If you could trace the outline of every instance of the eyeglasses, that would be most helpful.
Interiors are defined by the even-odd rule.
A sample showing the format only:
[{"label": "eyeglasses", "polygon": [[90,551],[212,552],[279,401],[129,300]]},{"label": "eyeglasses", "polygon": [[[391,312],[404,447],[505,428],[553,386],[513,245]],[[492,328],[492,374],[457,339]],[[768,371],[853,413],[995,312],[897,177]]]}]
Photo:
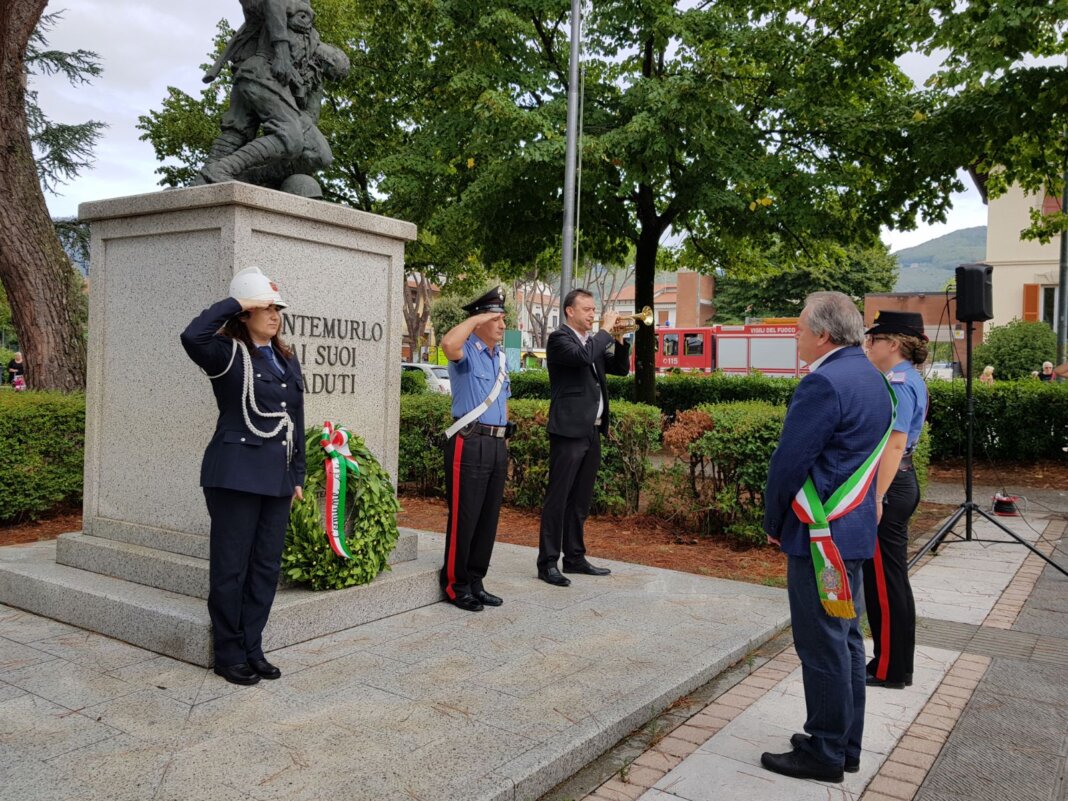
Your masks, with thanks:
[{"label": "eyeglasses", "polygon": [[891,337],[884,336],[874,335],[870,335],[865,338],[866,343],[869,347],[878,341],[889,341]]}]

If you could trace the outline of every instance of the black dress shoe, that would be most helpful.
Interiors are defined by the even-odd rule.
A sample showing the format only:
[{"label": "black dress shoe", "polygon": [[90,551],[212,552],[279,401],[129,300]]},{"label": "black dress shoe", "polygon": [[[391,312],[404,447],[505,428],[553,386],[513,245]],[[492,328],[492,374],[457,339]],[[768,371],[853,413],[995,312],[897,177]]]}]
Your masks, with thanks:
[{"label": "black dress shoe", "polygon": [[[847,754],[845,757],[844,772],[855,773],[859,771],[859,757],[851,757]],[[804,742],[809,739],[809,735],[801,733],[794,733],[789,741],[795,750],[800,750]]]},{"label": "black dress shoe", "polygon": [[867,687],[878,687],[890,689],[904,689],[906,685],[906,681],[892,681],[879,679],[874,676],[868,675],[865,682]]},{"label": "black dress shoe", "polygon": [[555,586],[566,587],[570,585],[571,581],[560,573],[557,567],[554,566],[547,569],[538,571],[538,577],[539,579]]},{"label": "black dress shoe", "polygon": [[609,568],[596,567],[585,561],[574,565],[568,565],[565,561],[563,569],[563,573],[575,573],[596,576],[603,576],[608,575],[612,572]]},{"label": "black dress shoe", "polygon": [[473,612],[482,611],[484,607],[482,602],[474,595],[469,593],[465,593],[457,596],[449,601],[455,606],[466,611]]},{"label": "black dress shoe", "polygon": [[224,678],[227,682],[242,685],[252,685],[260,682],[260,677],[247,663],[241,663],[236,665],[224,666],[215,665],[214,672],[218,675]]},{"label": "black dress shoe", "polygon": [[810,779],[833,782],[840,782],[844,779],[843,767],[833,766],[822,762],[802,751],[794,750],[788,753],[776,754],[766,752],[761,755],[761,765],[770,771],[795,778]]},{"label": "black dress shoe", "polygon": [[249,667],[261,678],[272,680],[277,679],[281,677],[281,670],[263,658],[257,659],[249,658],[248,663]]},{"label": "black dress shoe", "polygon": [[476,599],[484,605],[487,606],[500,607],[503,603],[503,599],[482,589],[474,592],[473,594]]}]

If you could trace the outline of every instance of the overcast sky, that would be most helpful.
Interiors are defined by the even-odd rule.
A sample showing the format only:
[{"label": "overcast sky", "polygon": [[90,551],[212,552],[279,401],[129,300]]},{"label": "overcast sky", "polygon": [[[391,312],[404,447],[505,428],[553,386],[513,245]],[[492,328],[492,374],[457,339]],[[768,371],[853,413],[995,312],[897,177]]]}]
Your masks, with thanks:
[{"label": "overcast sky", "polygon": [[[74,123],[94,119],[109,125],[98,144],[94,166],[73,182],[61,188],[61,196],[48,196],[48,205],[54,216],[75,216],[79,203],[158,190],[157,164],[150,144],[138,140],[137,117],[159,107],[169,85],[194,96],[202,87],[198,65],[206,61],[218,20],[227,17],[233,25],[242,21],[238,0],[141,0],[135,3],[128,0],[67,0],[49,3],[48,12],[65,8],[64,17],[50,34],[50,44],[57,49],[70,50],[81,48],[98,52],[105,72],[90,85],[72,87],[59,78],[34,78],[41,106],[53,120]],[[946,224],[923,227],[911,232],[884,232],[884,241],[895,251],[955,230],[986,224],[986,209],[970,180],[962,174],[967,190],[953,200],[954,207]],[[915,79],[928,69],[921,58],[908,59],[903,66]]]}]

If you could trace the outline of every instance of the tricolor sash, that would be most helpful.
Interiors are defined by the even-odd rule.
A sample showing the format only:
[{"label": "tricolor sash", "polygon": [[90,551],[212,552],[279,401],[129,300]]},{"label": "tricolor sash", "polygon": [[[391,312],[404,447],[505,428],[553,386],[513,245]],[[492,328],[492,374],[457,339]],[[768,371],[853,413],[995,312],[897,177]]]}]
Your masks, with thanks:
[{"label": "tricolor sash", "polygon": [[844,561],[831,537],[829,522],[850,513],[863,501],[877,472],[879,463],[893,429],[897,410],[897,397],[884,377],[884,381],[891,398],[892,412],[890,424],[873,453],[862,464],[825,502],[821,502],[810,475],[791,503],[796,516],[809,527],[811,554],[821,603],[828,616],[851,619],[857,616]]},{"label": "tricolor sash", "polygon": [[345,511],[347,495],[347,475],[350,471],[355,475],[360,475],[359,465],[352,456],[348,444],[350,432],[341,426],[334,426],[329,420],[324,423],[320,444],[325,453],[325,500],[326,512],[325,529],[331,549],[337,556],[347,559],[352,559],[346,540],[345,531]]}]

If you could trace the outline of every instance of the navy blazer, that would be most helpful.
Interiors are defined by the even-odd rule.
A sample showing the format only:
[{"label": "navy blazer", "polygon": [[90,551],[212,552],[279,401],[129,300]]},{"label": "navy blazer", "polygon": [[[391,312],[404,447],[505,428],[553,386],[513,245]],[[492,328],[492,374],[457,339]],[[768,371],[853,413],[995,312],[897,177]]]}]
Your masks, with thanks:
[{"label": "navy blazer", "polygon": [[606,349],[615,342],[611,334],[603,329],[589,337],[590,347],[585,347],[574,330],[565,325],[552,332],[547,339],[546,358],[549,376],[551,397],[547,429],[550,434],[576,438],[585,436],[595,423],[599,397],[605,398],[600,431],[606,435],[609,429],[609,402],[605,373],[624,376],[629,373],[629,344],[615,343],[615,355],[609,356]]},{"label": "navy blazer", "polygon": [[[765,496],[764,532],[781,541],[782,552],[801,557],[810,553],[808,530],[791,508],[791,502],[810,473],[820,498],[824,501],[857,470],[878,445],[890,425],[892,410],[891,401],[885,380],[859,347],[847,347],[831,354],[817,369],[801,380],[790,402],[779,444],[771,459]],[[832,539],[844,559],[865,559],[873,557],[877,526],[874,497],[875,481],[858,507],[830,524]]]},{"label": "navy blazer", "polygon": [[[201,472],[201,486],[223,488],[276,497],[292,496],[296,486],[302,486],[305,478],[304,425],[304,380],[296,356],[287,359],[277,353],[283,373],[280,378],[267,366],[264,357],[256,349],[251,349],[256,403],[262,412],[288,411],[293,422],[293,450],[291,463],[287,466],[284,429],[270,439],[262,439],[248,430],[241,408],[244,379],[243,358],[239,347],[234,353],[233,339],[217,333],[226,321],[241,311],[238,301],[230,297],[212,305],[193,320],[181,335],[181,342],[190,358],[210,376],[227,371],[210,382],[220,411],[216,429],[204,455]],[[249,409],[249,418],[254,426],[263,432],[273,430],[281,418],[261,418]]]}]

